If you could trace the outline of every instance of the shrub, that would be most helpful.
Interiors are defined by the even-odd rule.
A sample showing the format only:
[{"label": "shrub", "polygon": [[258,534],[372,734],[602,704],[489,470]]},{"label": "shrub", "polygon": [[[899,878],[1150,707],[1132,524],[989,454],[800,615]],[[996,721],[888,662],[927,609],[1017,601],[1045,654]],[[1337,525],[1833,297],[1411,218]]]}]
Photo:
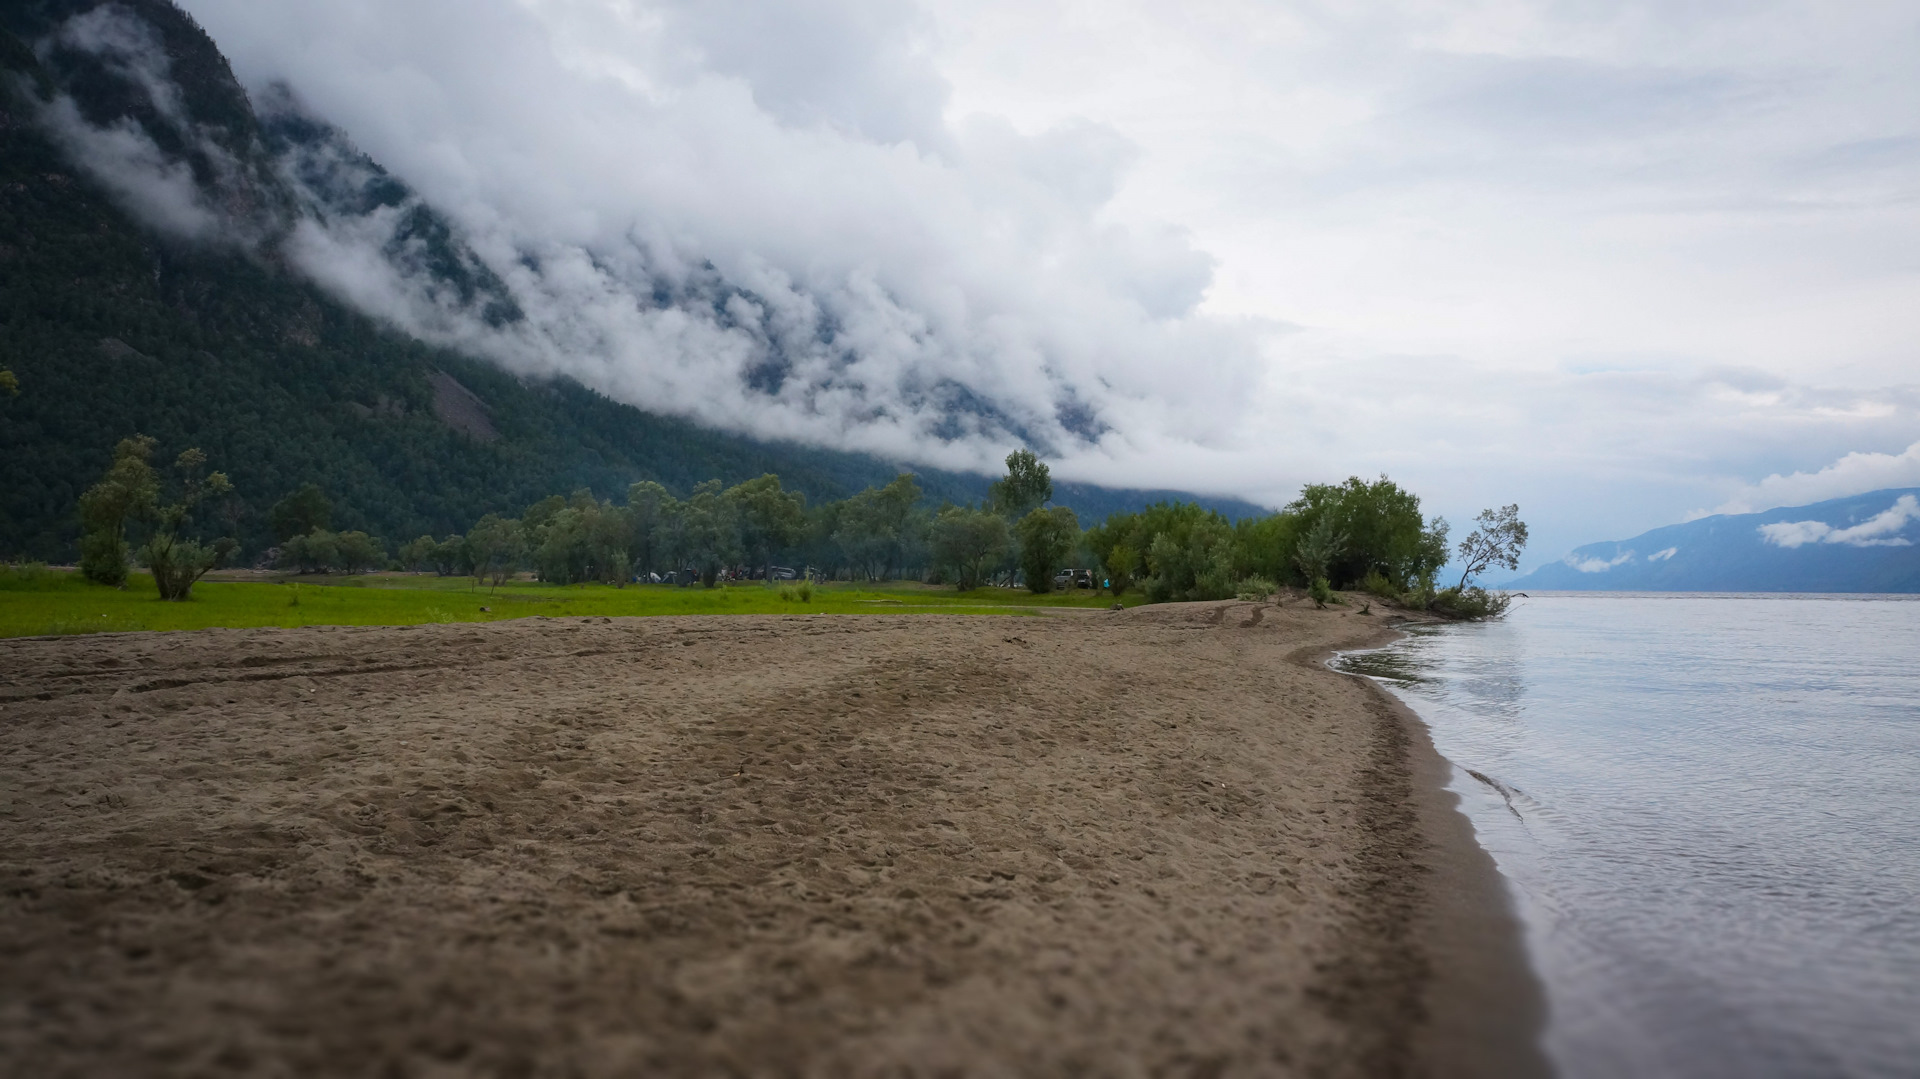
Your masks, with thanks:
[{"label": "shrub", "polygon": [[1313,578],[1308,590],[1308,594],[1319,608],[1324,608],[1334,597],[1328,578],[1322,577]]},{"label": "shrub", "polygon": [[65,575],[49,570],[45,562],[35,562],[0,565],[0,590],[36,591],[54,585],[64,579]]},{"label": "shrub", "polygon": [[1274,582],[1257,576],[1243,579],[1235,585],[1235,592],[1238,599],[1252,601],[1264,601],[1278,591]]},{"label": "shrub", "polygon": [[1224,518],[1212,514],[1190,522],[1183,537],[1173,532],[1162,532],[1155,536],[1147,551],[1147,561],[1150,572],[1144,588],[1151,602],[1225,599],[1235,594],[1232,571],[1233,533]]},{"label": "shrub", "polygon": [[813,587],[811,582],[803,581],[795,585],[782,586],[778,593],[780,599],[786,602],[793,602],[810,603],[813,596]]},{"label": "shrub", "polygon": [[1393,599],[1398,597],[1402,591],[1394,583],[1377,569],[1370,569],[1358,584],[1359,590],[1382,599]]},{"label": "shrub", "polygon": [[1427,608],[1448,618],[1460,620],[1490,620],[1502,617],[1511,604],[1512,598],[1509,594],[1490,592],[1478,586],[1463,588],[1456,586],[1436,592]]},{"label": "shrub", "polygon": [[124,586],[128,575],[129,547],[121,535],[105,531],[89,531],[82,536],[81,546],[80,570],[86,578],[97,583],[112,586]]},{"label": "shrub", "polygon": [[159,532],[141,549],[140,554],[149,569],[161,600],[184,601],[189,599],[193,585],[208,572],[224,563],[237,545],[229,538],[223,538],[208,546],[181,539],[170,530]]}]

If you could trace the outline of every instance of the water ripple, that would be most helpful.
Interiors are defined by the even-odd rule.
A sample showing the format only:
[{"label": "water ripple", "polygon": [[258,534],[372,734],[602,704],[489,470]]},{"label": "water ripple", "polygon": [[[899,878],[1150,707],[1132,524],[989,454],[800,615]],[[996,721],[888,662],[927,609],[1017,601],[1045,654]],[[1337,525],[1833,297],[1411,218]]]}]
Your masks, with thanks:
[{"label": "water ripple", "polygon": [[1341,668],[1378,678],[1428,721],[1439,749],[1458,766],[1453,788],[1515,892],[1550,1003],[1548,1048],[1568,1076],[1890,1076],[1920,1073],[1920,721],[1920,603],[1909,598],[1615,595],[1538,597],[1522,601],[1502,624],[1420,628],[1391,648],[1340,657]]}]

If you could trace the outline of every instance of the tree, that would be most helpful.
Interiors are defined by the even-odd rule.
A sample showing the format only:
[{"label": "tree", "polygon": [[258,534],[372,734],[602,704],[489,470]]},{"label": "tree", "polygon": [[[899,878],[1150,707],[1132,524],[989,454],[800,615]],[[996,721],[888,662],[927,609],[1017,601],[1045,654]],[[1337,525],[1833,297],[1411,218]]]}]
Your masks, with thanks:
[{"label": "tree", "polygon": [[222,564],[237,545],[231,537],[222,537],[209,546],[189,537],[192,511],[206,499],[226,497],[233,489],[224,472],[203,473],[207,458],[203,452],[194,447],[180,453],[174,465],[179,487],[179,499],[155,509],[155,526],[139,554],[153,576],[160,599],[170,601],[187,601],[193,585],[208,572]]},{"label": "tree", "polygon": [[337,534],[334,553],[335,565],[346,574],[360,573],[384,561],[385,553],[381,544],[363,531],[349,531]]},{"label": "tree", "polygon": [[1051,591],[1053,574],[1064,566],[1081,539],[1078,520],[1073,511],[1066,507],[1053,507],[1049,509],[1033,509],[1016,524],[1014,530],[1019,541],[1021,567],[1030,591],[1037,594]]},{"label": "tree", "polygon": [[435,564],[439,541],[429,534],[425,534],[401,544],[396,553],[399,561],[404,568],[410,571],[417,572]]},{"label": "tree", "polygon": [[1112,595],[1122,595],[1142,573],[1145,548],[1151,542],[1152,536],[1142,534],[1143,514],[1117,512],[1109,515],[1105,521],[1086,531],[1082,541],[1105,575]]},{"label": "tree", "polygon": [[1009,454],[1005,460],[1008,476],[992,483],[989,489],[989,499],[995,510],[1011,521],[1023,520],[1032,510],[1042,507],[1052,498],[1053,490],[1048,466],[1029,449],[1022,449]]},{"label": "tree", "polygon": [[0,367],[0,396],[17,397],[20,391],[17,376],[8,368]]},{"label": "tree", "polygon": [[[1164,528],[1156,529],[1145,553],[1149,573],[1144,589],[1152,602],[1223,599],[1233,596],[1234,532],[1224,517],[1189,503],[1178,508]],[[1145,517],[1152,518],[1159,507],[1151,507]]]},{"label": "tree", "polygon": [[127,526],[130,520],[147,518],[153,513],[158,495],[158,480],[148,460],[156,444],[153,438],[139,434],[116,445],[113,462],[104,476],[81,496],[78,506],[83,526],[81,570],[88,579],[115,587],[124,585],[128,570]]},{"label": "tree", "polygon": [[330,527],[332,505],[322,489],[315,483],[307,482],[275,504],[269,511],[269,523],[276,539],[282,543],[318,530],[325,530]]},{"label": "tree", "polygon": [[599,581],[623,587],[631,575],[632,524],[630,514],[605,502],[597,505],[586,519],[586,541],[592,575]]},{"label": "tree", "polygon": [[685,551],[703,584],[710,588],[715,586],[720,570],[738,559],[741,549],[738,506],[725,496],[721,480],[714,479],[698,484],[685,504],[683,516]]},{"label": "tree", "polygon": [[836,527],[831,537],[849,562],[855,565],[870,580],[888,580],[892,570],[906,561],[909,549],[917,545],[925,519],[916,515],[915,510],[922,492],[912,474],[902,473],[883,488],[868,488],[842,502],[834,519]]},{"label": "tree", "polygon": [[1528,527],[1518,517],[1518,504],[1511,504],[1497,510],[1485,509],[1477,516],[1475,523],[1479,526],[1460,543],[1458,553],[1463,565],[1463,572],[1456,589],[1464,588],[1469,578],[1493,566],[1500,566],[1510,570],[1517,569],[1520,555],[1528,540]]},{"label": "tree", "polygon": [[678,553],[673,546],[681,504],[660,484],[651,480],[631,484],[627,493],[627,511],[630,529],[629,557],[631,566],[642,573],[668,566],[672,557]]},{"label": "tree", "polygon": [[593,580],[624,585],[630,565],[631,525],[628,512],[594,500],[590,492],[581,489],[558,510],[547,512],[551,499],[538,503],[528,514],[540,522],[532,525],[523,516],[522,525],[535,569],[543,581],[559,584],[574,584]]},{"label": "tree", "polygon": [[518,569],[524,548],[524,536],[520,522],[489,513],[480,519],[468,533],[465,541],[475,580],[488,579],[496,589]]},{"label": "tree", "polygon": [[1005,519],[996,513],[959,507],[947,507],[934,518],[930,531],[930,549],[936,564],[953,571],[959,589],[964,591],[976,588],[994,568],[1005,561],[1010,543],[1010,532]]},{"label": "tree", "polygon": [[471,566],[465,537],[457,534],[451,534],[434,546],[430,560],[437,575],[444,576],[465,575]]},{"label": "tree", "polygon": [[291,568],[300,574],[321,573],[331,570],[339,561],[339,535],[324,529],[316,530],[290,538],[281,546],[279,563],[282,568]]},{"label": "tree", "polygon": [[807,521],[804,495],[783,491],[778,475],[768,473],[737,485],[726,492],[727,496],[737,507],[743,548],[754,563],[770,571],[774,551],[792,546],[803,537]]},{"label": "tree", "polygon": [[1442,536],[1437,543],[1421,515],[1419,498],[1383,476],[1372,483],[1353,476],[1340,485],[1314,484],[1304,488],[1300,497],[1287,507],[1287,513],[1298,517],[1299,525],[1292,534],[1301,538],[1324,518],[1332,520],[1332,533],[1345,537],[1321,574],[1333,584],[1349,587],[1375,574],[1399,589],[1438,569],[1447,560],[1443,522],[1436,518]]}]

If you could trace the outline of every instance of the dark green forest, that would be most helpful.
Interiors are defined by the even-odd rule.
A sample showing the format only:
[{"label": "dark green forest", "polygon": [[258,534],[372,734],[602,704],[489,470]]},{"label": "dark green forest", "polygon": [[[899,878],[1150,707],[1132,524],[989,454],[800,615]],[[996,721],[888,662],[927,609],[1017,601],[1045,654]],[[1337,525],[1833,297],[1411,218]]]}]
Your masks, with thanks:
[{"label": "dark green forest", "polygon": [[[18,396],[0,395],[0,555],[65,563],[78,555],[78,495],[104,472],[120,439],[142,433],[170,451],[197,446],[235,485],[234,532],[244,559],[272,543],[265,509],[304,483],[318,483],[333,499],[335,527],[392,538],[463,531],[487,513],[514,514],[552,493],[584,489],[601,498],[621,496],[636,481],[651,480],[682,496],[709,479],[732,485],[771,471],[817,504],[891,481],[901,468],[870,456],[746,439],[620,404],[565,379],[522,380],[490,364],[426,345],[343,306],[272,257],[161,239],[137,224],[70,164],[34,122],[30,93],[69,92],[95,122],[137,113],[143,104],[81,66],[48,68],[24,42],[88,2],[7,4],[0,58],[8,76],[0,97],[0,366],[17,376]],[[131,4],[159,30],[190,109],[240,155],[268,139],[218,51],[191,19],[161,0]],[[483,403],[486,432],[466,434],[435,413],[435,374],[449,376]],[[1090,519],[1171,495],[1061,483],[1060,494]],[[984,498],[987,477],[919,468],[916,480],[929,504]],[[1235,517],[1260,512],[1246,502],[1210,502]]]}]

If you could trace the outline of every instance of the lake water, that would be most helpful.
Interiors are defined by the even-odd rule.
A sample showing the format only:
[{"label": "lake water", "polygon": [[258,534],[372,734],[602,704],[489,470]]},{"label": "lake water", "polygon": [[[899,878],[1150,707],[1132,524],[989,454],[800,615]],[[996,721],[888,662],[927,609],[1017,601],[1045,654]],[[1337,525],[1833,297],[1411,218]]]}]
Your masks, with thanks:
[{"label": "lake water", "polygon": [[1514,891],[1549,1004],[1547,1049],[1566,1076],[1920,1076],[1920,597],[1588,595],[1521,598],[1503,622],[1415,629],[1410,639],[1377,652],[1348,654],[1337,665],[1380,678],[1430,724],[1438,749],[1456,765],[1454,790]]}]

